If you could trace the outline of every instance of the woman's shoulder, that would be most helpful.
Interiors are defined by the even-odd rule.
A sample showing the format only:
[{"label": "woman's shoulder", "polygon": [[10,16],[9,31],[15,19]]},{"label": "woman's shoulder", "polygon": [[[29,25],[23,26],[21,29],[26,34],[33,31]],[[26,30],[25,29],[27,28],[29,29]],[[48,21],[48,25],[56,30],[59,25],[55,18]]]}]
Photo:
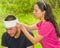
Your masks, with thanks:
[{"label": "woman's shoulder", "polygon": [[42,23],[42,21],[39,21],[35,24],[38,26],[40,26]]},{"label": "woman's shoulder", "polygon": [[46,21],[45,26],[50,27],[54,27],[52,23],[50,21]]},{"label": "woman's shoulder", "polygon": [[50,21],[46,21],[46,24],[49,25],[53,25]]}]

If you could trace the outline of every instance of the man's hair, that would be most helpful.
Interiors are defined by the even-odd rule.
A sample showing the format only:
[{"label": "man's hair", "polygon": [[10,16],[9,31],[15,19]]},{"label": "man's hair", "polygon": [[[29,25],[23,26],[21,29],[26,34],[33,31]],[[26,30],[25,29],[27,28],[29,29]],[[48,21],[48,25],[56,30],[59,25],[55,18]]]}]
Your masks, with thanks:
[{"label": "man's hair", "polygon": [[5,21],[9,21],[14,20],[17,18],[13,15],[8,15],[5,19]]}]

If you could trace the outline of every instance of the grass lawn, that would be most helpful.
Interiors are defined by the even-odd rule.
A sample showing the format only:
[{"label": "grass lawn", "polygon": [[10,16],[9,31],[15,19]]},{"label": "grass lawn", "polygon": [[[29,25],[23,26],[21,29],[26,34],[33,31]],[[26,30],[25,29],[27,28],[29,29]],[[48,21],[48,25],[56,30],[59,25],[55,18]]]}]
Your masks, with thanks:
[{"label": "grass lawn", "polygon": [[[19,20],[19,21],[29,25],[36,23],[38,20],[36,19],[35,18],[32,14],[28,14],[26,15],[22,14],[20,15],[16,15],[16,16]],[[5,31],[4,25],[3,24],[3,20],[0,20],[0,48],[2,48],[1,45],[1,39],[2,35]],[[56,17],[57,17],[57,21],[60,26],[60,16],[59,18],[60,14],[60,9],[55,9],[53,10]],[[34,48],[42,48],[41,44],[38,43],[34,45]],[[33,31],[34,35],[36,35],[37,31]],[[4,18],[3,17],[3,19],[4,19]]]}]

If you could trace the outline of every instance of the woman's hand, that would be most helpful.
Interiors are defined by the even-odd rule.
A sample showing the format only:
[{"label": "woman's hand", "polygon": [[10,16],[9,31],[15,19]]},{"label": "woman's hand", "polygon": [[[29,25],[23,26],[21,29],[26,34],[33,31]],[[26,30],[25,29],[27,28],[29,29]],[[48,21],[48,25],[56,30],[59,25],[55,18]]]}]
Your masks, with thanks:
[{"label": "woman's hand", "polygon": [[25,25],[25,24],[18,22],[17,21],[17,25],[18,29],[22,29],[21,30],[26,28]]},{"label": "woman's hand", "polygon": [[19,23],[18,22],[16,26],[17,32],[14,37],[14,38],[18,38],[20,36],[21,30],[21,24]]},{"label": "woman's hand", "polygon": [[23,32],[27,31],[25,26],[22,24],[21,25],[21,29]]},{"label": "woman's hand", "polygon": [[17,27],[18,31],[22,30],[24,32],[26,30],[26,26],[25,28],[24,24],[18,22],[17,25]]},{"label": "woman's hand", "polygon": [[20,28],[21,26],[21,24],[19,23],[17,23],[17,27]]}]

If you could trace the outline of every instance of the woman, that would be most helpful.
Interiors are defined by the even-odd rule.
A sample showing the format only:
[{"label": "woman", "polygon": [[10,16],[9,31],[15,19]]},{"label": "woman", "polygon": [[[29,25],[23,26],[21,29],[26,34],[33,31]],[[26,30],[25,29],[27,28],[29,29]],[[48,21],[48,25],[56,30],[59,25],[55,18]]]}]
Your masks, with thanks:
[{"label": "woman", "polygon": [[[36,24],[29,27],[25,25],[21,25],[21,28],[26,37],[34,44],[38,42],[40,42],[41,43],[43,48],[60,48],[60,44],[58,39],[59,35],[59,32],[56,21],[55,20],[54,16],[50,7],[49,4],[48,4],[44,2],[45,3],[41,2],[37,2],[34,6],[34,14],[36,18],[40,19],[40,22],[36,23]],[[26,29],[26,28],[32,30],[38,30],[38,35],[35,37],[31,36]]]}]

